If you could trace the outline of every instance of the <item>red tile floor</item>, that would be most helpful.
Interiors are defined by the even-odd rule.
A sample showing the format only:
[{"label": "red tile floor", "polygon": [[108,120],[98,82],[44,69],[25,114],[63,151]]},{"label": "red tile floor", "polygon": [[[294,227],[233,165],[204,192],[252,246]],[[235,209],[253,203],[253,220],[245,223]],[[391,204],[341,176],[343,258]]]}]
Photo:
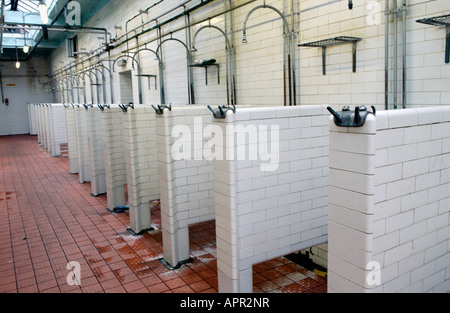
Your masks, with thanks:
[{"label": "red tile floor", "polygon": [[[38,145],[36,136],[23,135],[19,136],[0,137],[0,293],[170,293],[217,293],[218,287],[216,266],[215,229],[214,221],[190,226],[191,255],[194,261],[176,270],[169,270],[159,260],[162,256],[162,235],[160,229],[160,213],[156,202],[152,212],[152,223],[155,230],[135,238],[126,231],[129,221],[127,213],[113,214],[106,211],[106,196],[91,197],[89,183],[79,184],[77,175],[69,174],[67,151],[60,157],[53,157]],[[254,292],[303,293],[326,293],[326,279],[284,258],[279,258],[253,266]],[[81,266],[81,286],[67,284],[68,273],[67,263],[77,261]]]}]

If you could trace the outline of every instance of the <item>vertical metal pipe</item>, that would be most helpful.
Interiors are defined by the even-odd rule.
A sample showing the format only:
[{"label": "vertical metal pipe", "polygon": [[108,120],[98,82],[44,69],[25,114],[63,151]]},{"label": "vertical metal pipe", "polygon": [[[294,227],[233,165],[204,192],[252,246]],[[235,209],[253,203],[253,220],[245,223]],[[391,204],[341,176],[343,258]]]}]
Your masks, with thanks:
[{"label": "vertical metal pipe", "polygon": [[[113,104],[114,102],[113,82],[113,77],[111,65],[111,54],[109,48],[108,50],[108,66],[109,72],[110,90],[111,97],[110,102],[110,104]],[[106,43],[105,43],[106,45],[108,44]]]},{"label": "vertical metal pipe", "polygon": [[406,106],[407,96],[406,91],[407,87],[406,82],[407,84],[407,45],[407,34],[406,30],[407,26],[407,5],[406,0],[403,0],[403,7],[402,16],[403,20],[402,37],[402,41],[403,39],[402,46],[403,52],[402,54],[403,62],[402,89],[402,106],[405,110]]},{"label": "vertical metal pipe", "polygon": [[163,58],[163,48],[161,45],[161,39],[162,37],[161,32],[161,28],[157,28],[158,36],[158,47],[160,47],[159,55],[157,55],[158,57],[159,77],[160,85],[160,101],[162,105],[166,104],[165,97],[164,75],[162,56]]},{"label": "vertical metal pipe", "polygon": [[[189,104],[195,104],[194,86],[193,79],[193,73],[192,68],[188,65],[192,64],[192,60],[190,51],[192,50],[191,24],[190,19],[190,14],[187,12],[185,15],[185,22],[187,27],[186,30],[186,35],[187,57],[187,70],[188,86]],[[185,7],[185,11],[186,13],[186,9]]]},{"label": "vertical metal pipe", "polygon": [[235,57],[235,48],[234,50],[235,42],[234,21],[234,7],[233,2],[232,0],[228,0],[229,1],[229,5],[230,27],[230,40],[231,44],[230,51],[230,65],[231,63],[230,82],[232,99],[231,103],[235,105],[238,103],[237,100],[236,84],[235,77],[236,68]]},{"label": "vertical metal pipe", "polygon": [[450,63],[450,28],[448,25],[446,28],[446,37],[445,58],[445,62],[446,64]]},{"label": "vertical metal pipe", "polygon": [[[138,84],[138,88],[139,104],[143,104],[143,99],[142,86],[141,75],[140,77],[142,70],[140,64],[141,64],[141,60],[139,58],[137,66],[138,79],[137,80]],[[137,36],[136,39],[136,46],[138,50],[139,44],[139,40]],[[128,55],[128,52],[127,53]]]},{"label": "vertical metal pipe", "polygon": [[384,0],[386,1],[385,8],[385,110],[389,110],[389,13],[389,0]]},{"label": "vertical metal pipe", "polygon": [[393,84],[393,101],[394,109],[397,109],[398,99],[397,101],[398,95],[398,42],[398,11],[397,0],[394,0],[394,6],[393,10],[394,18],[393,24],[394,22],[394,41],[393,46],[394,50],[393,54],[394,60]]},{"label": "vertical metal pipe", "polygon": [[297,103],[296,88],[296,57],[295,48],[296,50],[295,41],[295,13],[294,0],[291,0],[291,27],[292,27],[290,40],[291,40],[292,59],[292,63],[293,83],[293,104],[295,107]]}]

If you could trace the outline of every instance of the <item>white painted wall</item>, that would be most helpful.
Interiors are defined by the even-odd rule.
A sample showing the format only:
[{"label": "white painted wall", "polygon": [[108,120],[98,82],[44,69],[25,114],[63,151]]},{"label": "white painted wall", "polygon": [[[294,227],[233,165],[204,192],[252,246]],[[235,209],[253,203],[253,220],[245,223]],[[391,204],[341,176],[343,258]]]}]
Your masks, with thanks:
[{"label": "white painted wall", "polygon": [[[378,109],[384,109],[385,28],[384,1],[365,0],[355,2],[353,10],[347,8],[348,1],[322,0],[294,0],[296,36],[295,40],[297,104],[366,105],[376,105]],[[247,44],[241,43],[244,19],[251,10],[263,2],[257,1],[245,5],[245,0],[232,1],[234,6],[244,5],[227,15],[222,14],[212,18],[210,24],[226,30],[234,48],[237,103],[256,105],[262,104],[277,105],[283,104],[283,70],[282,19],[272,10],[264,7],[253,12],[247,22]],[[407,106],[449,105],[449,95],[446,87],[450,82],[448,66],[444,61],[445,28],[416,23],[417,19],[450,13],[450,3],[446,0],[409,0],[407,20]],[[209,84],[205,84],[204,69],[192,68],[192,79],[195,101],[199,104],[227,104],[225,38],[219,31],[209,28],[201,31],[195,41],[197,52],[192,54],[192,59],[208,59],[215,58],[220,65],[220,85],[217,81],[217,70],[211,67],[208,72]],[[162,44],[164,66],[163,71],[167,104],[188,104],[188,88],[186,50],[180,42],[169,40]],[[126,21],[136,15],[140,9],[145,9],[153,3],[132,0],[123,2],[113,1],[105,6],[100,12],[88,21],[87,26],[104,27],[116,38],[124,34]],[[158,62],[150,51],[143,51],[136,57],[141,66],[141,74],[158,74],[156,91],[153,78],[149,89],[147,78],[140,79],[142,99],[144,103],[160,104],[160,88]],[[362,41],[357,44],[357,72],[352,74],[352,44],[327,48],[327,75],[322,75],[322,53],[320,48],[297,47],[298,44],[344,35],[361,37]],[[175,31],[186,23],[183,17],[162,27],[163,39],[177,39],[187,44],[189,37],[185,30]],[[195,23],[225,10],[225,1],[215,1],[190,14],[191,22]],[[146,22],[179,4],[177,0],[167,0],[151,9],[142,19]],[[131,58],[127,58],[127,65],[123,68],[116,66],[113,76],[113,90],[115,102],[120,101],[120,81],[118,77],[120,71],[132,70]],[[89,51],[101,46],[96,34],[79,34],[80,47]],[[51,55],[52,70],[59,68],[61,61],[68,65],[65,44]],[[402,54],[401,39],[402,24],[399,17],[398,99],[401,107]],[[139,45],[148,42],[146,48],[155,50],[159,47],[155,30],[139,37]],[[111,59],[115,60],[129,47],[131,57],[136,51],[136,39],[111,51]],[[268,0],[264,2],[285,13],[290,24],[290,1]],[[393,19],[391,16],[390,35],[390,72],[389,87],[392,91],[393,63]],[[137,68],[133,72],[133,99],[136,104],[139,99]],[[128,29],[138,27],[142,21],[140,16],[128,23]],[[209,21],[193,26],[190,39],[200,27],[208,25]],[[179,14],[182,10],[178,9],[163,17],[161,21]],[[106,86],[109,91],[109,76],[105,70]],[[105,53],[100,58],[107,67],[107,57]],[[192,1],[187,7],[191,7],[201,1]],[[113,26],[121,26],[122,30],[116,30]],[[112,100],[107,90],[106,99]],[[75,70],[82,70],[81,63]],[[390,103],[394,97],[390,93]]]},{"label": "white painted wall", "polygon": [[[228,113],[226,119],[213,119],[213,125],[220,126],[223,132],[223,144],[216,143],[224,149],[223,158],[214,160],[214,172],[218,275],[220,292],[252,292],[252,265],[266,261],[326,242],[327,238],[328,154],[328,113],[325,106],[303,106],[301,107],[274,107],[243,109],[239,107],[235,113]],[[259,151],[271,152],[270,157],[257,151],[257,157],[250,158],[249,150],[254,147]],[[270,160],[274,167],[267,171],[260,168]],[[250,145],[250,136],[256,136],[257,141]],[[239,158],[240,151],[247,154],[245,158]],[[265,137],[269,144],[264,148]],[[267,133],[260,131],[265,128]]]},{"label": "white painted wall", "polygon": [[28,103],[48,103],[53,102],[53,94],[45,91],[42,84],[50,80],[45,76],[49,74],[48,63],[48,59],[43,57],[35,57],[26,62],[22,62],[20,69],[15,69],[15,62],[0,62],[0,68],[2,79],[2,87],[5,99],[9,99],[9,106],[0,100],[0,136],[6,135],[23,134],[30,133],[30,127],[28,117]]}]

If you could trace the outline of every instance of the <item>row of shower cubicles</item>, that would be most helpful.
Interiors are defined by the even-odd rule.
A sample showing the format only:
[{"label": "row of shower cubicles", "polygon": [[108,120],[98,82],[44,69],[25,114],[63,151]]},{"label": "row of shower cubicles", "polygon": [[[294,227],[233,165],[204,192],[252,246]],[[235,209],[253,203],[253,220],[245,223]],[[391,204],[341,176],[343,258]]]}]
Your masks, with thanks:
[{"label": "row of shower cubicles", "polygon": [[[61,144],[68,144],[69,173],[78,175],[80,183],[91,182],[91,197],[106,194],[108,211],[113,215],[128,211],[130,220],[128,231],[136,237],[153,229],[151,210],[155,201],[160,201],[164,256],[160,259],[167,268],[175,269],[192,260],[189,248],[189,225],[214,220],[216,225],[219,291],[252,292],[252,278],[247,269],[253,265],[326,242],[327,238],[327,182],[328,126],[329,114],[324,106],[281,107],[216,107],[197,105],[180,106],[63,104],[28,104],[31,134],[37,135],[38,143],[54,157],[61,156]],[[217,134],[217,129],[227,132],[230,125],[236,125],[236,132],[247,132],[236,136],[247,140],[228,143],[231,135],[223,133],[224,142],[220,141],[213,148],[211,129]],[[261,149],[249,151],[261,140],[268,138],[278,140],[277,135],[287,139],[271,146],[272,160],[263,156]],[[221,150],[225,155],[236,153],[242,148],[247,149],[247,157],[222,159],[217,155]],[[289,139],[290,129],[309,129],[308,134]],[[292,140],[304,142],[304,155],[290,151],[299,152],[299,142],[291,146]],[[272,221],[283,217],[284,228]],[[298,215],[303,208],[309,217],[302,218]],[[290,211],[298,202],[303,206]],[[275,168],[262,171],[263,165]],[[243,245],[237,249],[237,237]],[[237,214],[244,214],[238,220]],[[286,227],[291,229],[286,235]]]},{"label": "row of shower cubicles", "polygon": [[[80,184],[90,181],[92,197],[106,193],[108,211],[112,214],[123,214],[124,209],[129,211],[129,232],[134,236],[154,234],[151,213],[155,199],[160,201],[163,254],[159,260],[169,269],[176,269],[193,260],[198,253],[189,250],[189,225],[215,220],[218,292],[252,293],[253,289],[253,265],[323,244],[328,244],[327,285],[330,292],[364,292],[397,286],[401,291],[417,286],[406,281],[399,288],[395,279],[374,285],[366,280],[372,271],[365,262],[374,258],[386,267],[397,259],[410,259],[427,249],[443,264],[438,259],[447,261],[448,219],[450,154],[448,149],[450,122],[450,107],[444,106],[374,112],[363,107],[344,108],[339,113],[324,105],[286,106],[261,106],[145,105],[29,104],[29,115],[32,134],[36,134],[40,145],[55,157],[61,155],[61,145],[68,143],[69,173],[78,174]],[[403,246],[390,239],[389,228],[401,228],[418,240],[426,239],[429,233],[408,232],[409,227],[424,225],[423,218],[411,221],[412,225],[397,222],[397,218],[415,211],[422,204],[430,214],[430,233],[442,232],[438,243],[429,241],[418,250],[395,252]],[[428,180],[422,180],[427,173],[438,174],[437,181],[428,186]],[[403,168],[403,172],[386,175],[393,166]],[[430,212],[426,203],[433,203],[441,208]],[[406,213],[398,214],[400,209],[394,200],[400,200]],[[417,186],[407,182],[416,180],[424,183]],[[386,229],[374,225],[387,224]],[[414,201],[404,202],[411,197]]]}]

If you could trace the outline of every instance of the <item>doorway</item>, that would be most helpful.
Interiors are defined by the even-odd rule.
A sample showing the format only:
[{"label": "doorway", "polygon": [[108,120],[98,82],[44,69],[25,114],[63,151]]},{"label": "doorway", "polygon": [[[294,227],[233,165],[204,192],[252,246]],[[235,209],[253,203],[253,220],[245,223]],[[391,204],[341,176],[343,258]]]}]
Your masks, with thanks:
[{"label": "doorway", "polygon": [[128,104],[133,101],[133,95],[132,78],[132,74],[131,69],[127,71],[122,72],[119,74],[120,94],[120,103],[124,104]]}]

